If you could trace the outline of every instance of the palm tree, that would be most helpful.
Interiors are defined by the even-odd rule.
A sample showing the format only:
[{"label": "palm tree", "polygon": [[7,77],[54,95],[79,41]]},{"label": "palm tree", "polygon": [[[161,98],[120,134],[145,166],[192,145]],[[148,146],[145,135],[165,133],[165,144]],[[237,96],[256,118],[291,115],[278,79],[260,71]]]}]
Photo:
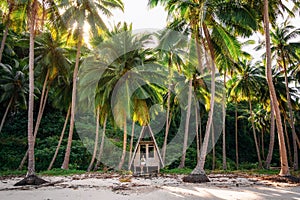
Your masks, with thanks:
[{"label": "palm tree", "polygon": [[73,1],[68,2],[66,5],[62,4],[61,6],[66,9],[62,16],[63,21],[69,28],[71,31],[76,24],[77,44],[77,49],[75,65],[73,75],[73,87],[72,96],[71,113],[69,134],[67,147],[64,160],[62,166],[63,169],[69,169],[69,163],[73,133],[74,129],[75,108],[76,102],[76,90],[77,76],[78,72],[81,53],[81,49],[83,41],[83,27],[85,22],[87,22],[91,25],[93,33],[95,33],[98,27],[106,31],[106,26],[98,12],[99,10],[107,16],[111,16],[111,13],[109,9],[114,8],[118,8],[123,10],[123,5],[120,0],[116,0],[104,1],[100,0],[96,1],[85,0],[81,2]]},{"label": "palm tree", "polygon": [[270,34],[269,23],[270,23],[269,16],[269,2],[268,0],[264,0],[263,3],[264,28],[265,32],[266,48],[266,77],[269,89],[271,94],[271,98],[273,102],[274,109],[276,117],[276,122],[278,134],[279,143],[280,155],[281,169],[279,175],[282,176],[289,176],[290,174],[288,164],[285,144],[281,118],[280,111],[278,103],[277,95],[276,94],[275,89],[272,78],[271,61],[272,63],[271,54]]},{"label": "palm tree", "polygon": [[28,70],[27,66],[20,66],[19,62],[16,60],[14,60],[15,64],[12,68],[12,66],[8,64],[4,64],[0,63],[1,70],[1,78],[0,82],[2,91],[3,92],[0,98],[0,102],[8,102],[4,115],[2,117],[0,128],[0,133],[4,125],[4,123],[8,113],[12,106],[18,103],[25,108],[27,103],[26,96],[28,92],[28,87],[27,80],[28,82],[27,71]]},{"label": "palm tree", "polygon": [[[212,118],[214,99],[213,99],[215,90],[214,77],[214,71],[217,54],[218,53],[214,47],[214,37],[211,37],[211,34],[220,39],[215,43],[219,45],[221,40],[226,44],[221,47],[225,47],[227,52],[233,57],[237,58],[238,56],[237,46],[237,42],[230,35],[230,31],[233,32],[243,33],[245,35],[250,35],[253,29],[257,29],[257,24],[253,12],[249,12],[242,4],[234,4],[230,2],[204,1],[181,1],[149,0],[150,4],[153,6],[157,5],[159,2],[166,6],[166,10],[168,10],[170,16],[172,16],[177,22],[174,24],[183,24],[189,27],[192,33],[192,37],[196,40],[197,44],[201,44],[198,39],[204,34],[204,38],[206,39],[206,43],[202,43],[207,45],[211,58],[212,71],[211,98],[211,107],[208,121],[206,129],[206,133],[209,134],[212,122]],[[202,148],[203,152],[200,157],[200,161],[197,165],[193,173],[197,173],[204,174],[204,166],[208,142],[208,135],[206,135]],[[228,19],[228,11],[235,15],[237,11],[244,18],[237,17]],[[233,28],[229,31],[223,27],[224,24],[229,25]],[[201,65],[201,55],[199,55],[200,51],[197,51],[198,55],[198,65]],[[212,31],[210,34],[209,27]],[[201,71],[202,66],[200,66],[200,73]]]},{"label": "palm tree", "polygon": [[296,142],[296,131],[295,129],[293,113],[291,100],[290,93],[288,77],[287,73],[288,69],[288,65],[292,66],[296,66],[294,62],[299,60],[300,58],[296,53],[300,46],[300,42],[291,42],[290,40],[294,39],[295,37],[300,36],[300,29],[295,29],[295,27],[289,24],[287,20],[280,26],[275,27],[275,30],[270,32],[271,40],[271,51],[274,55],[277,62],[280,68],[282,68],[284,72],[286,93],[289,115],[288,121],[292,131],[294,154],[293,164],[294,170],[298,170],[298,150]]},{"label": "palm tree", "polygon": [[54,83],[55,91],[52,96],[53,98],[53,105],[54,107],[64,111],[68,106],[68,108],[63,128],[53,157],[48,167],[48,170],[52,170],[51,169],[55,161],[61,145],[69,119],[71,110],[71,98],[72,86],[72,82],[70,82],[69,78],[64,77],[57,79],[55,85]]},{"label": "palm tree", "polygon": [[167,101],[166,122],[164,141],[162,148],[162,158],[165,163],[166,154],[166,150],[168,137],[170,126],[171,119],[170,118],[171,96],[171,90],[173,73],[175,66],[177,69],[179,73],[181,71],[180,67],[183,63],[182,59],[179,54],[182,54],[181,49],[182,49],[185,42],[184,42],[182,36],[181,38],[179,32],[174,31],[172,30],[166,29],[162,31],[162,32],[157,34],[158,39],[159,41],[159,45],[157,46],[157,50],[160,58],[164,63],[168,63],[168,67],[169,75],[168,79],[169,81],[168,86]]},{"label": "palm tree", "polygon": [[29,50],[29,90],[28,113],[28,165],[26,178],[16,183],[15,186],[33,184],[37,185],[45,183],[46,181],[37,177],[35,174],[35,168],[34,147],[34,143],[35,139],[33,133],[33,119],[34,97],[34,49],[35,33],[38,3],[37,0],[33,0],[33,1],[29,3],[29,5],[31,9],[29,13],[28,12],[29,29],[30,33]]},{"label": "palm tree", "polygon": [[[66,56],[70,52],[65,46],[65,41],[62,35],[58,35],[57,34],[55,38],[50,32],[46,32],[37,36],[35,42],[36,46],[35,48],[36,56],[35,61],[37,65],[36,70],[40,72],[39,75],[42,83],[43,81],[42,91],[40,99],[39,109],[35,125],[34,132],[34,140],[36,138],[46,104],[48,97],[49,92],[51,88],[52,83],[58,78],[63,78],[67,77],[71,63]],[[22,169],[28,154],[28,150],[24,156],[18,169]]]},{"label": "palm tree", "polygon": [[259,165],[260,169],[262,167],[262,163],[260,155],[260,151],[258,145],[257,138],[254,121],[253,114],[252,102],[254,98],[252,97],[258,92],[260,87],[261,87],[260,83],[263,83],[262,69],[254,67],[247,61],[243,61],[239,63],[241,64],[239,65],[244,66],[240,69],[241,71],[236,75],[237,77],[236,82],[232,88],[231,89],[231,96],[235,96],[240,97],[237,99],[238,101],[247,99],[249,103],[250,115],[250,119],[252,126],[253,134],[256,148]]},{"label": "palm tree", "polygon": [[[123,24],[119,23],[112,31],[107,32],[107,36],[95,50],[95,56],[89,57],[84,63],[89,63],[82,68],[83,76],[80,81],[80,87],[84,86],[83,89],[89,89],[92,81],[93,83],[93,78],[97,73],[97,80],[96,84],[97,88],[96,93],[97,99],[96,104],[101,106],[101,109],[103,109],[102,116],[108,116],[114,119],[113,124],[124,130],[123,131],[123,142],[120,162],[115,166],[120,170],[122,169],[125,161],[127,146],[127,125],[129,120],[140,123],[142,125],[149,123],[149,113],[148,104],[155,101],[156,97],[161,96],[153,92],[154,86],[142,86],[140,81],[143,81],[142,73],[138,71],[142,69],[147,69],[146,65],[153,60],[151,53],[145,46],[149,39],[149,35],[132,34],[132,25]],[[136,67],[140,67],[139,70],[135,71]],[[101,73],[100,80],[99,77],[99,73]],[[85,92],[83,92],[83,98],[84,98]],[[89,64],[90,60],[93,64]]]},{"label": "palm tree", "polygon": [[37,0],[32,0],[34,1],[30,4],[32,9],[28,16],[29,24],[30,35],[29,56],[29,91],[28,112],[28,166],[27,177],[35,175],[35,170],[34,149],[34,145],[33,124],[33,119],[34,97],[34,49],[35,31],[35,27],[37,11]]}]

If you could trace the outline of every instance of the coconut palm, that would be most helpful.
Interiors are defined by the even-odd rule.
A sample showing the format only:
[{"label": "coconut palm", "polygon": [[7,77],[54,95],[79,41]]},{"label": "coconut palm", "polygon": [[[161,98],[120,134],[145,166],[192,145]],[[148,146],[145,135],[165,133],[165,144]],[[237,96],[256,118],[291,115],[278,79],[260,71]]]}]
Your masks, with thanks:
[{"label": "coconut palm", "polygon": [[255,144],[256,148],[259,165],[259,167],[262,167],[262,163],[260,155],[260,151],[258,145],[257,138],[254,121],[253,114],[252,101],[255,100],[255,96],[261,86],[260,83],[264,83],[262,73],[262,69],[251,66],[251,63],[250,63],[245,60],[239,63],[242,67],[243,66],[240,70],[242,70],[236,75],[237,77],[237,81],[232,88],[230,92],[232,96],[238,96],[238,101],[242,100],[246,100],[249,102],[250,116]]},{"label": "coconut palm", "polygon": [[[191,31],[194,38],[200,39],[203,34],[206,41],[202,42],[207,48],[211,57],[212,73],[211,94],[212,92],[211,101],[211,107],[208,121],[206,129],[206,136],[202,148],[201,158],[192,174],[204,174],[204,166],[208,142],[208,135],[209,135],[212,122],[212,117],[214,102],[214,94],[215,90],[214,77],[214,71],[217,54],[217,52],[214,48],[214,40],[215,44],[226,44],[222,46],[232,57],[237,58],[239,54],[238,48],[235,48],[238,44],[234,37],[230,36],[230,32],[242,33],[245,35],[250,35],[253,29],[257,29],[257,25],[255,17],[255,13],[252,9],[250,13],[243,4],[239,3],[213,1],[163,1],[154,0],[149,2],[153,5],[157,5],[158,2],[164,4],[170,15],[190,28]],[[223,25],[230,25],[231,29],[229,32]],[[228,17],[236,14],[239,13],[239,17],[230,18]],[[198,59],[198,64],[200,65],[200,59]],[[233,13],[229,16],[228,12]],[[201,66],[200,67],[201,72]]]},{"label": "coconut palm", "polygon": [[173,83],[172,84],[173,71],[177,68],[178,72],[182,71],[181,70],[180,67],[183,63],[183,61],[180,55],[180,54],[183,54],[182,49],[185,44],[185,43],[179,32],[174,31],[172,30],[166,29],[157,34],[157,36],[159,41],[159,45],[157,47],[158,54],[159,60],[162,60],[162,64],[168,63],[169,79],[168,87],[167,100],[166,123],[165,133],[163,146],[162,147],[162,158],[165,163],[166,153],[167,141],[170,127],[170,123],[171,119],[170,118],[171,96],[171,87]]},{"label": "coconut palm", "polygon": [[27,100],[26,96],[28,92],[28,82],[27,84],[28,79],[27,74],[28,70],[28,66],[21,66],[17,60],[14,60],[15,64],[13,67],[11,65],[7,64],[0,63],[1,78],[0,83],[1,90],[2,94],[0,98],[0,102],[7,105],[4,115],[2,117],[0,128],[0,133],[4,125],[5,120],[10,109],[15,105],[15,107],[18,103],[21,107],[26,108]]},{"label": "coconut palm", "polygon": [[296,29],[294,26],[290,25],[287,20],[280,26],[275,27],[274,31],[270,31],[271,41],[271,51],[274,55],[273,59],[276,59],[279,66],[284,71],[285,83],[286,94],[289,114],[289,118],[288,121],[292,130],[293,145],[294,151],[294,155],[293,164],[294,170],[298,170],[298,150],[296,142],[296,132],[294,122],[293,112],[292,107],[290,93],[288,77],[288,67],[291,66],[291,67],[296,66],[294,60],[298,61],[300,58],[296,53],[300,46],[300,42],[291,42],[290,40],[294,39],[295,37],[300,36],[300,29]]},{"label": "coconut palm", "polygon": [[[123,130],[123,144],[121,157],[117,167],[118,169],[122,169],[124,164],[127,146],[127,124],[129,120],[140,123],[143,126],[149,123],[149,112],[148,103],[162,101],[162,98],[160,94],[153,92],[156,86],[150,84],[145,86],[140,85],[143,80],[143,74],[140,70],[147,69],[147,64],[152,62],[151,52],[145,46],[149,40],[149,35],[132,34],[132,25],[122,24],[119,23],[113,30],[107,33],[107,35],[98,47],[95,48],[95,56],[88,58],[85,63],[94,63],[85,65],[87,68],[83,68],[83,77],[80,82],[80,86],[84,86],[83,88],[88,90],[91,87],[87,87],[93,79],[91,76],[98,76],[101,72],[101,77],[95,77],[97,84],[96,94],[97,98],[96,105],[99,105],[103,111],[103,117],[107,115],[109,117],[114,119],[113,123]],[[85,92],[83,92],[80,98],[84,99]],[[138,67],[137,71],[134,70]],[[150,75],[156,75],[154,73]]]},{"label": "coconut palm", "polygon": [[[36,138],[43,114],[47,101],[49,92],[51,88],[53,82],[58,78],[66,78],[70,67],[71,63],[67,57],[67,53],[69,55],[72,53],[65,46],[65,40],[63,39],[63,35],[58,35],[54,36],[49,32],[45,32],[36,37],[35,44],[36,44],[35,51],[36,59],[35,57],[36,67],[36,71],[39,72],[39,78],[43,83],[41,95],[39,101],[40,99],[39,109],[34,129],[34,138]],[[28,150],[24,156],[18,169],[22,169],[25,162],[27,158]]]},{"label": "coconut palm", "polygon": [[72,98],[71,113],[69,135],[65,156],[62,166],[63,169],[68,169],[70,156],[72,139],[73,135],[74,127],[75,110],[76,100],[76,84],[79,65],[81,54],[81,49],[83,42],[83,27],[85,22],[90,24],[93,32],[96,33],[98,28],[106,30],[106,26],[104,22],[99,14],[99,10],[108,17],[112,15],[110,11],[111,8],[116,8],[123,9],[123,3],[119,0],[102,1],[102,0],[95,1],[91,0],[85,0],[80,2],[74,1],[63,2],[60,6],[65,9],[65,10],[61,17],[64,25],[68,27],[71,32],[75,25],[75,30],[77,41],[77,49],[75,65],[73,75],[73,85]]},{"label": "coconut palm", "polygon": [[[56,79],[54,84],[53,84],[55,89],[53,95],[52,94],[53,102],[53,106],[63,111],[68,107],[67,112],[64,124],[58,143],[54,154],[50,163],[48,167],[48,170],[52,170],[51,169],[55,161],[61,145],[69,119],[71,110],[71,100],[72,86],[72,82],[70,81],[71,77],[67,78],[66,77],[62,77],[57,79]],[[69,73],[69,77],[70,75],[72,73]]]}]

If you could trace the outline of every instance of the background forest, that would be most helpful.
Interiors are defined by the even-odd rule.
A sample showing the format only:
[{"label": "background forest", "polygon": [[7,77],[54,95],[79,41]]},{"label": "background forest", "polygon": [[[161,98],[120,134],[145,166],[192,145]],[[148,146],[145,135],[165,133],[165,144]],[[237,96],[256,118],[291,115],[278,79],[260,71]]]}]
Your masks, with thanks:
[{"label": "background forest", "polygon": [[[177,132],[182,115],[176,94],[171,92],[170,86],[177,83],[172,74],[176,72],[188,82],[187,88],[183,88],[182,95],[190,96],[190,91],[194,91],[200,110],[196,124],[197,136],[183,154],[165,169],[183,168],[194,169],[200,159],[199,150],[207,131],[211,129],[207,124],[211,108],[211,84],[203,84],[204,77],[213,73],[216,66],[219,79],[215,83],[227,89],[220,96],[225,99],[221,109],[227,113],[222,120],[222,133],[215,146],[207,155],[204,169],[217,170],[257,169],[274,167],[280,169],[282,161],[280,157],[285,154],[290,169],[298,170],[300,140],[300,98],[299,94],[300,74],[300,33],[299,24],[290,23],[291,19],[299,19],[300,4],[296,1],[268,1],[270,23],[270,60],[266,62],[267,55],[265,37],[267,24],[263,1],[223,0],[186,0],[149,0],[149,7],[163,5],[168,13],[168,27],[151,35],[139,35],[133,32],[131,24],[121,23],[117,24],[111,29],[107,28],[105,19],[111,16],[112,9],[123,9],[122,0],[84,0],[80,1],[54,0],[31,1],[15,0],[1,1],[0,47],[0,115],[1,119],[0,132],[0,171],[15,170],[24,170],[30,161],[35,160],[35,171],[43,171],[57,168],[83,170],[107,170],[107,166],[101,163],[104,133],[116,146],[124,149],[119,161],[118,169],[125,169],[136,141],[131,134],[139,135],[139,131],[134,131],[134,125],[147,125],[151,117],[150,107],[157,104],[163,105],[166,115],[166,123],[160,132],[155,136],[164,160],[166,155],[165,146]],[[106,44],[112,52],[134,47],[134,51],[129,51],[110,64],[101,77],[96,87],[94,117],[97,122],[97,128],[85,124],[91,139],[85,141],[93,150],[89,152],[76,131],[76,120],[74,127],[76,87],[82,83],[77,78],[78,72],[88,59],[98,53],[100,44]],[[114,112],[110,104],[114,87],[124,74],[137,66],[142,66],[151,63],[169,71],[165,88],[152,84],[141,86],[139,91],[126,98],[115,107],[122,116],[117,122],[113,117]],[[193,45],[185,46],[170,30],[174,30],[180,33],[187,35]],[[273,95],[266,77],[266,64],[271,66],[273,84],[276,91]],[[198,60],[193,64],[186,62],[182,48],[193,52]],[[160,48],[146,48],[154,37],[159,46],[168,46],[169,50],[164,51]],[[256,51],[264,52],[259,59],[246,51],[254,46]],[[123,32],[126,43],[112,39]],[[261,41],[251,41],[251,35],[261,35]],[[188,104],[184,109],[189,113],[193,112]],[[89,101],[83,94],[78,101]],[[276,115],[275,107],[279,107],[280,117]],[[84,24],[90,24],[90,30],[86,31]],[[34,157],[28,157],[34,148]],[[33,109],[32,118],[27,114]],[[141,93],[147,97],[138,98]],[[101,69],[100,61],[96,65]],[[186,128],[184,134],[190,134]],[[283,122],[278,130],[279,122]]]}]

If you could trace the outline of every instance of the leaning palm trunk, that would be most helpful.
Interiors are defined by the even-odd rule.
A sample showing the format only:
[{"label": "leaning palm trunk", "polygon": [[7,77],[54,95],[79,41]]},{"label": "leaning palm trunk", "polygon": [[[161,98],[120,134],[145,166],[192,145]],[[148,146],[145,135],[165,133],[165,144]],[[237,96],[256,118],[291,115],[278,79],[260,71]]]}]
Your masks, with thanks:
[{"label": "leaning palm trunk", "polygon": [[70,123],[69,132],[68,141],[64,159],[61,169],[67,169],[69,168],[69,164],[71,149],[73,135],[74,129],[75,112],[76,98],[76,94],[77,76],[79,67],[79,63],[80,59],[83,36],[83,30],[80,28],[79,32],[77,48],[76,59],[75,66],[73,74],[73,83],[72,94],[71,113]]},{"label": "leaning palm trunk", "polygon": [[[43,113],[46,103],[47,98],[49,93],[49,87],[46,91],[46,92],[43,90],[41,98],[39,111],[38,115],[37,120],[34,131],[34,144],[36,139],[36,138],[39,127],[42,117]],[[22,160],[18,168],[18,170],[22,170],[23,167],[28,156],[28,150],[27,150],[24,155]],[[44,85],[46,85],[45,83]]]},{"label": "leaning palm trunk", "polygon": [[170,122],[170,105],[171,89],[169,84],[168,91],[167,104],[166,123],[166,127],[165,132],[164,141],[162,149],[162,158],[164,163],[165,163],[166,153],[167,140],[170,126],[169,120]]},{"label": "leaning palm trunk", "polygon": [[215,144],[215,135],[213,121],[212,123],[212,128],[211,126],[212,132],[211,130],[212,139],[212,143],[213,147],[212,152],[212,158],[213,156],[212,161],[212,170],[215,170],[216,158],[216,152],[214,144]]},{"label": "leaning palm trunk", "polygon": [[258,159],[259,167],[260,168],[262,168],[262,163],[260,154],[259,145],[258,147],[257,137],[255,129],[253,114],[252,105],[251,99],[249,96],[249,100],[250,114],[251,122],[253,133],[255,145]]},{"label": "leaning palm trunk", "polygon": [[185,166],[186,153],[187,149],[188,137],[189,126],[190,120],[192,97],[192,77],[189,81],[188,99],[187,111],[186,115],[185,128],[184,136],[183,147],[182,153],[181,160],[179,167],[180,168],[184,168]]},{"label": "leaning palm trunk", "polygon": [[170,81],[172,78],[172,70],[171,72],[172,61],[171,56],[173,55],[168,55],[170,56],[168,62],[169,81],[168,85],[167,102],[166,120],[166,125],[164,141],[162,149],[162,159],[165,164],[166,152],[167,142],[169,131],[170,125],[169,121],[171,121],[170,118],[170,107],[171,89],[171,85]]},{"label": "leaning palm trunk", "polygon": [[51,170],[53,165],[55,161],[60,147],[64,136],[65,131],[67,124],[67,123],[69,119],[70,114],[71,106],[69,106],[65,120],[64,124],[60,137],[59,141],[57,146],[53,157],[50,164],[49,165],[48,169],[46,170]]},{"label": "leaning palm trunk", "polygon": [[271,99],[271,117],[270,121],[271,119],[270,135],[270,141],[269,146],[268,153],[266,161],[266,169],[270,169],[271,160],[272,160],[274,146],[275,136],[275,120],[274,111],[273,102]]},{"label": "leaning palm trunk", "polygon": [[209,182],[209,180],[206,175],[204,168],[207,152],[209,140],[209,135],[210,135],[213,118],[214,109],[215,93],[215,65],[214,60],[215,62],[215,57],[213,49],[213,47],[209,33],[209,32],[205,23],[203,23],[203,28],[205,36],[210,52],[212,62],[211,63],[211,76],[212,74],[211,81],[211,92],[210,105],[210,109],[206,126],[205,134],[203,143],[201,148],[200,159],[197,163],[196,167],[195,168],[189,176],[183,178],[183,181],[188,182]]},{"label": "leaning palm trunk", "polygon": [[124,114],[124,122],[123,126],[124,130],[123,137],[123,149],[121,159],[119,163],[118,168],[120,170],[122,169],[125,159],[126,154],[127,138],[127,125],[126,118],[126,114]]},{"label": "leaning palm trunk", "polygon": [[264,0],[264,12],[263,10],[264,18],[264,25],[266,41],[266,76],[268,85],[271,95],[273,102],[276,118],[276,122],[278,134],[279,146],[280,157],[281,169],[279,175],[284,176],[289,176],[290,174],[288,165],[286,149],[282,124],[278,102],[273,82],[272,78],[271,63],[272,62],[271,57],[270,33],[269,26],[269,7],[268,9],[269,2],[268,0]]},{"label": "leaning palm trunk", "polygon": [[9,24],[10,23],[6,24],[5,31],[3,35],[3,36],[0,49],[0,64],[1,62],[3,53],[7,37],[9,28]]},{"label": "leaning palm trunk", "polygon": [[13,9],[15,5],[14,6],[14,1],[10,1],[9,4],[10,4],[9,6],[9,10],[7,16],[5,28],[5,30],[2,38],[0,50],[0,62],[1,64],[4,49],[6,41],[8,34],[9,29],[11,21],[11,16]]},{"label": "leaning palm trunk", "polygon": [[[223,91],[222,102],[222,129],[223,135],[222,154],[223,161],[222,164],[223,170],[225,170],[227,169],[226,156],[226,91],[227,90]],[[224,73],[224,88],[226,88],[226,70]]]},{"label": "leaning palm trunk", "polygon": [[289,117],[288,121],[290,126],[292,130],[293,147],[293,151],[294,155],[293,164],[294,170],[298,170],[298,152],[296,140],[296,132],[294,122],[293,112],[292,107],[291,101],[289,88],[288,84],[288,80],[286,66],[284,58],[283,59],[284,71],[285,81],[285,85],[287,100],[289,113]]},{"label": "leaning palm trunk", "polygon": [[98,156],[97,157],[97,161],[95,166],[93,170],[96,171],[97,171],[99,166],[101,162],[101,158],[103,153],[104,143],[105,135],[106,127],[107,119],[107,115],[106,113],[103,125],[103,129],[101,143],[99,150]]},{"label": "leaning palm trunk", "polygon": [[130,144],[129,156],[128,163],[128,167],[130,164],[130,160],[131,162],[133,148],[134,136],[135,127],[135,123],[133,120],[132,125],[131,135]]},{"label": "leaning palm trunk", "polygon": [[11,98],[8,105],[7,106],[6,110],[2,118],[0,128],[0,134],[4,125],[5,120],[7,116],[9,110],[11,106],[13,101],[13,97],[11,97]]},{"label": "leaning palm trunk", "polygon": [[88,168],[87,171],[90,172],[93,166],[96,156],[98,144],[99,132],[99,119],[100,113],[99,115],[100,109],[100,107],[97,108],[96,117],[96,129],[95,134],[96,132],[95,137],[94,148],[92,158]]},{"label": "leaning palm trunk", "polygon": [[199,125],[198,114],[198,110],[196,105],[195,108],[195,118],[196,134],[196,142],[197,152],[196,150],[197,154],[197,163],[200,159],[200,144],[199,129]]},{"label": "leaning palm trunk", "polygon": [[291,164],[293,163],[292,161],[292,157],[291,148],[289,136],[286,122],[286,119],[284,119],[284,130],[287,143],[288,158],[289,164],[293,165]]},{"label": "leaning palm trunk", "polygon": [[236,169],[240,168],[239,167],[239,158],[238,143],[238,118],[237,105],[237,101],[235,101],[235,147],[236,153],[235,151],[236,155]]}]

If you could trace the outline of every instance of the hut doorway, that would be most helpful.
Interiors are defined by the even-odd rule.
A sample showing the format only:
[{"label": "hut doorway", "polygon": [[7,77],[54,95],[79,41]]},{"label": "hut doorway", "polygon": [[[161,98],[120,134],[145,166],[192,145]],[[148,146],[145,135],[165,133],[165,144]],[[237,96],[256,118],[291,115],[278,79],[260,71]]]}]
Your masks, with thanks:
[{"label": "hut doorway", "polygon": [[164,163],[163,163],[159,148],[158,148],[154,135],[150,126],[149,125],[147,126],[143,126],[139,137],[136,145],[134,151],[131,161],[130,160],[129,170],[133,170],[134,174],[143,174],[156,171],[159,173],[160,169],[160,168],[164,167]]}]

